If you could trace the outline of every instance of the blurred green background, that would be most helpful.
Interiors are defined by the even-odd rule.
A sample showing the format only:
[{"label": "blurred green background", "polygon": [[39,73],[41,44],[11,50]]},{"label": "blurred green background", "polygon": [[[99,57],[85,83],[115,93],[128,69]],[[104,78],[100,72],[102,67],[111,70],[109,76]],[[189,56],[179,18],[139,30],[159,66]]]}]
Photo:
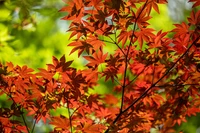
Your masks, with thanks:
[{"label": "blurred green background", "polygon": [[30,67],[35,69],[45,67],[45,64],[51,63],[53,55],[59,58],[65,53],[67,59],[70,60],[75,59],[73,65],[81,67],[81,59],[78,59],[76,53],[69,57],[70,49],[66,47],[69,42],[69,34],[66,33],[68,25],[69,23],[60,19],[65,15],[59,11],[63,5],[64,7],[64,2],[60,0],[40,0],[36,1],[32,0],[6,0],[0,2],[0,54],[0,61],[3,63],[11,61],[15,64],[22,65],[26,65]]},{"label": "blurred green background", "polygon": [[[47,67],[44,65],[52,62],[52,56],[59,58],[65,53],[67,60],[74,60],[72,65],[77,68],[80,69],[84,68],[84,64],[87,62],[82,58],[78,58],[77,52],[69,56],[71,48],[66,46],[70,42],[69,38],[70,34],[66,32],[68,28],[69,22],[60,19],[66,15],[66,13],[57,12],[66,4],[61,0],[36,0],[38,1],[30,0],[0,0],[0,62],[4,64],[6,62],[12,62],[16,65],[26,65],[31,68],[35,69],[37,72],[37,68],[42,68]],[[187,19],[185,18],[189,13],[192,4],[187,4],[186,0],[177,0],[174,4],[174,0],[169,0],[169,6],[163,5],[160,6],[160,14],[157,14],[154,10],[152,13],[153,18],[149,22],[154,29],[158,30],[163,29],[163,31],[168,31],[172,29],[174,22],[180,22]],[[199,133],[196,128],[200,127],[200,114],[195,117],[188,118],[188,122],[184,123],[180,126],[176,126],[177,131],[183,130],[184,133]],[[99,93],[106,93],[110,91],[107,88],[112,87],[112,82],[100,82],[100,84],[96,90]],[[36,126],[35,132],[40,133],[48,132],[51,127],[45,125],[40,121]],[[6,95],[0,97],[0,107],[6,106]],[[65,108],[57,109],[57,113],[52,111],[53,116],[62,113],[64,116],[63,112],[67,112]],[[110,51],[113,49],[108,47],[106,50]],[[27,117],[27,119],[31,124],[31,119]],[[104,88],[106,89],[97,89],[99,88]],[[177,5],[174,7],[175,3]]]}]

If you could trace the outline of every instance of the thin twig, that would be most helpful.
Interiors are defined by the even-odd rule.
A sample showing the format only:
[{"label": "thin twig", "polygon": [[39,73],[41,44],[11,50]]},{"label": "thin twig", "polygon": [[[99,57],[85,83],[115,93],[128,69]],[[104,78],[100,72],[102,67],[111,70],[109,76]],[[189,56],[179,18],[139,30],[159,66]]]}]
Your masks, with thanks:
[{"label": "thin twig", "polygon": [[[116,37],[116,29],[114,35],[115,33],[115,40],[114,40],[109,36],[107,36],[112,42],[104,40],[98,39],[101,41],[107,42],[113,44],[115,44],[120,50],[123,54],[125,56],[126,55],[124,51],[122,49],[117,42]],[[101,28],[100,30],[102,30]]]},{"label": "thin twig", "polygon": [[113,42],[120,50],[123,54],[125,57],[126,54],[122,49],[117,42],[116,37],[116,31],[115,33],[115,40],[114,40],[109,36],[108,36]]},{"label": "thin twig", "polygon": [[76,111],[80,108],[80,106],[74,110],[71,115],[71,118],[73,116]]}]

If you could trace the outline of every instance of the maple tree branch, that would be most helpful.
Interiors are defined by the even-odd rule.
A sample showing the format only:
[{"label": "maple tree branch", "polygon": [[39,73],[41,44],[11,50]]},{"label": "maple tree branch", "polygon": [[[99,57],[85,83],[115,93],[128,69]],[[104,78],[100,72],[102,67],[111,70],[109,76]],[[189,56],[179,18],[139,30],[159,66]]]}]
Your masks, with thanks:
[{"label": "maple tree branch", "polygon": [[[124,112],[123,110],[124,96],[125,89],[130,83],[126,85],[127,72],[129,61],[128,56],[130,51],[131,45],[132,47],[132,42],[134,35],[134,33],[136,29],[136,24],[138,19],[145,8],[148,2],[148,0],[144,3],[144,5],[138,16],[135,20],[134,26],[133,29],[133,33],[131,34],[131,38],[127,51],[127,53],[123,55],[125,55],[125,64],[124,75],[122,88],[122,92],[121,99],[122,97],[121,103],[120,112],[112,123],[112,124],[116,123],[116,122]],[[136,78],[137,80],[137,77],[142,73],[140,73],[130,82],[133,82]],[[105,132],[106,133],[108,133],[110,129],[109,127]]]},{"label": "maple tree branch", "polygon": [[188,52],[193,45],[198,41],[200,37],[196,39],[188,48],[178,59],[179,60],[176,60],[174,64],[166,71],[164,75],[153,84],[139,97],[130,105],[124,110],[123,110],[122,114],[123,113],[127,111],[135,104],[147,94],[152,88],[156,86],[156,84],[160,82],[167,74],[168,76],[168,74],[176,65]]},{"label": "maple tree branch", "polygon": [[[150,90],[154,87],[156,87],[156,83],[157,85],[165,76],[169,74],[169,73],[176,65],[189,51],[194,44],[200,39],[200,37],[196,38],[193,42],[183,54],[177,59],[171,67],[167,70],[163,76],[150,86],[147,90],[143,92],[141,96],[139,97],[134,101],[125,109],[121,112],[120,112],[112,123],[113,124],[115,124],[121,116],[123,114],[129,110],[131,108],[139,101],[144,97],[145,97]],[[108,133],[110,129],[109,128],[104,132],[107,133]]]},{"label": "maple tree branch", "polygon": [[126,86],[127,86],[126,83],[127,74],[128,64],[129,61],[127,60],[129,60],[128,57],[130,51],[131,45],[132,47],[132,42],[134,35],[134,33],[136,29],[136,24],[139,17],[145,8],[148,1],[148,0],[144,3],[144,5],[135,21],[134,25],[133,32],[131,35],[131,39],[128,47],[127,52],[125,55],[125,64],[124,75],[122,88],[122,92],[121,99],[122,97],[120,111],[121,113],[123,109],[124,98],[124,94]]}]

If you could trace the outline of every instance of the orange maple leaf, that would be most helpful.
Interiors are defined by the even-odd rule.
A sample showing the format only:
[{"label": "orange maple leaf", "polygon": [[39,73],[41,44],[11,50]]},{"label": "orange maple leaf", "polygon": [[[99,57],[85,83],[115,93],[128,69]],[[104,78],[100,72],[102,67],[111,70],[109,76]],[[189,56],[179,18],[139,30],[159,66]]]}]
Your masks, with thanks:
[{"label": "orange maple leaf", "polygon": [[141,28],[140,31],[135,32],[135,36],[137,37],[138,42],[140,46],[141,49],[143,45],[143,41],[149,42],[151,38],[155,38],[153,37],[155,36],[152,32],[155,30],[151,28]]},{"label": "orange maple leaf", "polygon": [[51,124],[55,126],[55,128],[60,128],[65,130],[69,130],[69,124],[70,126],[69,119],[63,116],[56,116],[51,118],[51,122],[48,124]]},{"label": "orange maple leaf", "polygon": [[102,50],[98,50],[100,51],[93,53],[93,55],[91,56],[83,56],[85,59],[89,61],[89,63],[85,66],[92,67],[98,67],[99,64],[104,63],[106,58],[108,54],[109,53],[103,54]]},{"label": "orange maple leaf", "polygon": [[175,37],[179,37],[177,36],[189,34],[189,26],[184,22],[180,23],[182,24],[173,24],[177,27],[171,31],[174,32],[176,32],[174,36]]}]

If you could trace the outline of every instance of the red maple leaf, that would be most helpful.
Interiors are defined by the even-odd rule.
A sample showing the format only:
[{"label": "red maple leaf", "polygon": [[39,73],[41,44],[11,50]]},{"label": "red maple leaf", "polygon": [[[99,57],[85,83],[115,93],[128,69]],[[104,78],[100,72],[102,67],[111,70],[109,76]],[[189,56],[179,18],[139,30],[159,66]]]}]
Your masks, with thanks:
[{"label": "red maple leaf", "polygon": [[143,7],[140,7],[135,14],[135,12],[132,12],[132,13],[134,17],[133,22],[135,22],[139,25],[138,26],[140,29],[144,27],[146,27],[150,24],[147,22],[150,18],[151,20],[151,16],[148,15],[146,11],[143,10]]},{"label": "red maple leaf", "polygon": [[128,40],[129,40],[133,32],[131,31],[121,31],[119,35],[118,36],[118,43],[122,41],[122,47],[124,47],[124,46],[127,41]]},{"label": "red maple leaf", "polygon": [[70,123],[69,119],[63,116],[56,116],[51,118],[51,122],[48,124],[50,124],[54,125],[56,129],[59,129],[60,128],[68,131],[69,129],[69,124],[70,126],[69,121]]},{"label": "red maple leaf", "polygon": [[106,126],[102,124],[96,124],[91,122],[93,121],[87,121],[84,123],[84,127],[82,128],[82,132],[85,133],[102,133],[102,131],[106,129]]},{"label": "red maple leaf", "polygon": [[91,2],[86,6],[91,7],[89,6],[94,6],[96,10],[101,10],[101,8],[103,5],[103,4],[102,0],[90,0],[92,1],[88,1]]},{"label": "red maple leaf", "polygon": [[200,1],[198,0],[189,0],[189,2],[194,2],[193,7],[192,5],[193,8],[199,6],[200,5]]},{"label": "red maple leaf", "polygon": [[100,118],[105,118],[111,115],[112,113],[107,109],[109,108],[100,108],[100,109],[96,111],[96,116]]},{"label": "red maple leaf", "polygon": [[105,76],[105,81],[107,81],[110,77],[113,83],[114,81],[114,79],[119,77],[117,77],[117,73],[118,69],[114,67],[110,67],[106,68],[103,72],[102,77]]},{"label": "red maple leaf", "polygon": [[[83,12],[84,4],[82,0],[78,0],[74,1],[70,0],[69,1],[65,2],[69,5],[65,7],[60,10],[61,11],[67,11],[69,14],[61,19],[65,20],[72,20],[76,22],[81,22],[82,17],[84,17],[84,14],[81,12]],[[70,9],[67,9],[68,8]]]},{"label": "red maple leaf", "polygon": [[75,53],[73,52],[78,51],[78,57],[80,57],[80,56],[85,50],[88,54],[92,52],[91,51],[93,47],[92,45],[84,41],[76,41],[71,43],[67,46],[73,46],[75,47],[71,50],[70,54]]},{"label": "red maple leaf", "polygon": [[[159,11],[158,4],[166,4],[167,2],[167,0],[150,0],[152,1],[148,1],[146,8],[146,10],[149,16],[151,11],[152,7],[157,13],[161,13]],[[146,2],[146,0],[141,0],[144,2]]]},{"label": "red maple leaf", "polygon": [[177,37],[174,41],[173,39],[173,42],[175,45],[173,48],[179,53],[181,54],[185,52],[187,49],[188,44],[190,37],[189,39],[189,35],[187,35],[183,36],[185,35]]},{"label": "red maple leaf", "polygon": [[155,36],[152,32],[155,30],[151,28],[141,28],[140,31],[135,32],[135,36],[137,37],[138,42],[140,46],[141,49],[143,45],[143,41],[150,42],[150,39],[154,38],[154,36]]},{"label": "red maple leaf", "polygon": [[83,56],[85,59],[89,61],[89,63],[85,66],[92,67],[98,67],[99,64],[104,63],[106,58],[108,54],[109,53],[103,54],[102,50],[98,50],[100,51],[93,53],[93,55],[91,56]]},{"label": "red maple leaf", "polygon": [[102,41],[97,38],[99,37],[89,35],[88,37],[87,35],[87,44],[88,42],[91,46],[92,44],[92,46],[94,50],[98,50],[104,46],[105,46],[105,43]]},{"label": "red maple leaf", "polygon": [[115,105],[117,104],[119,100],[117,100],[119,99],[111,94],[106,94],[104,98],[104,102],[105,100],[106,104]]},{"label": "red maple leaf", "polygon": [[174,32],[175,32],[174,38],[175,37],[179,37],[177,36],[189,34],[189,26],[184,22],[180,23],[182,24],[173,24],[177,27],[171,31]]},{"label": "red maple leaf", "polygon": [[155,42],[151,43],[151,47],[154,48],[156,48],[164,46],[168,46],[170,43],[170,42],[167,38],[163,38],[169,33],[167,32],[163,32],[163,34],[161,29],[157,34],[154,39],[154,41]]},{"label": "red maple leaf", "polygon": [[200,23],[200,10],[195,13],[196,12],[192,11],[189,18],[188,19],[188,20],[191,24],[196,25],[198,26]]}]

